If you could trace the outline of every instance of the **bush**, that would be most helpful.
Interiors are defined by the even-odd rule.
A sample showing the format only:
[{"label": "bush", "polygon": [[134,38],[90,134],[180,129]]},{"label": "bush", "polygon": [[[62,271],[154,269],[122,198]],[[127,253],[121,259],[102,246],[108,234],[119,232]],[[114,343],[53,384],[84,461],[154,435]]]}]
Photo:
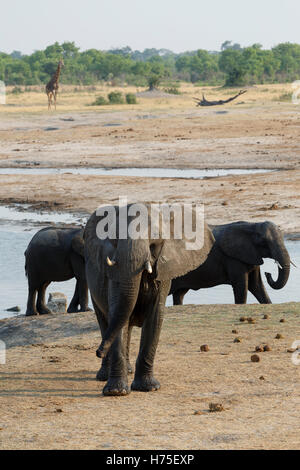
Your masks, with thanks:
[{"label": "bush", "polygon": [[12,95],[13,94],[17,94],[16,95],[23,93],[23,91],[20,87],[16,86],[11,90]]},{"label": "bush", "polygon": [[94,106],[98,106],[107,105],[108,103],[108,102],[104,97],[100,95],[100,96],[97,97],[95,101],[90,105]]},{"label": "bush", "polygon": [[169,88],[165,88],[164,91],[166,93],[177,95],[180,95],[181,93],[179,89],[175,87],[171,87]]},{"label": "bush", "polygon": [[120,92],[112,92],[108,94],[108,99],[110,104],[124,104],[124,98],[122,93]]},{"label": "bush", "polygon": [[126,103],[129,104],[136,104],[137,102],[136,95],[133,93],[130,93],[126,94]]}]

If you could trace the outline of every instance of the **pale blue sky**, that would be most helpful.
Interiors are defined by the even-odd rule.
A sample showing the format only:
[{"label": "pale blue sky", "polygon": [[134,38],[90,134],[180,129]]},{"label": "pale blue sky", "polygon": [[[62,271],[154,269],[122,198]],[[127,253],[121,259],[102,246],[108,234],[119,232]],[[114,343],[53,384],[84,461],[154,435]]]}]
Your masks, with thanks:
[{"label": "pale blue sky", "polygon": [[281,42],[300,42],[300,0],[129,0],[1,0],[0,51],[10,52],[14,50],[20,50],[25,54],[37,49],[42,49],[56,41],[74,41],[83,50],[90,48],[105,49],[129,45],[132,49],[157,48],[166,48],[178,52],[200,48],[218,51],[222,42],[229,40],[240,43],[244,46],[259,42],[265,48],[269,48]]}]

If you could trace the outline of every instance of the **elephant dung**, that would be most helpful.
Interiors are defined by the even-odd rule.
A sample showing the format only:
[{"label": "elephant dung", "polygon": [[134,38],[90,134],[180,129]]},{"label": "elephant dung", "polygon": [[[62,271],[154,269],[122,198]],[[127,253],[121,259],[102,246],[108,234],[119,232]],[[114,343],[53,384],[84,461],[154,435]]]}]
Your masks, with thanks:
[{"label": "elephant dung", "polygon": [[256,354],[255,354],[251,356],[251,361],[254,362],[258,362],[260,361],[260,357]]},{"label": "elephant dung", "polygon": [[49,296],[47,306],[53,313],[67,313],[67,298],[63,293],[57,292],[53,292],[55,293],[50,293]]}]

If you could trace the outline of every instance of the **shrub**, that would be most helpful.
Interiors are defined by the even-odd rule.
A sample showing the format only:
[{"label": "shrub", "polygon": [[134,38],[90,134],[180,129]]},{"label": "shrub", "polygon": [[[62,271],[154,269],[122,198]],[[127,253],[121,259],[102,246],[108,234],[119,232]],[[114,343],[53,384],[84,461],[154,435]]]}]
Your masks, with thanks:
[{"label": "shrub", "polygon": [[136,95],[133,93],[130,93],[126,94],[126,103],[129,104],[136,104],[137,102]]},{"label": "shrub", "polygon": [[100,96],[97,97],[95,101],[90,105],[94,106],[98,106],[107,105],[108,103],[108,102],[104,97],[100,95]]},{"label": "shrub", "polygon": [[23,93],[23,91],[20,87],[16,86],[11,90],[12,95],[13,94],[19,94]]},{"label": "shrub", "polygon": [[124,104],[124,98],[121,92],[119,92],[115,91],[117,92],[112,92],[108,94],[108,99],[110,104]]},{"label": "shrub", "polygon": [[171,87],[169,88],[165,88],[164,91],[166,93],[177,95],[180,95],[181,93],[179,89],[175,87]]}]

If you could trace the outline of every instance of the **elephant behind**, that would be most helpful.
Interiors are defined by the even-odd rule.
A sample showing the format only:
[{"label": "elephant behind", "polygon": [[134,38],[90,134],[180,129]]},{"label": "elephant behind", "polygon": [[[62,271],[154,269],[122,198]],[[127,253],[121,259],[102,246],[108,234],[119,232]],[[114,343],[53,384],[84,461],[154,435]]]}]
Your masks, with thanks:
[{"label": "elephant behind", "polygon": [[68,313],[77,312],[80,304],[80,311],[84,311],[88,310],[88,291],[85,273],[84,248],[83,237],[83,228],[61,228],[49,227],[40,230],[34,235],[25,252],[25,270],[28,281],[28,296],[26,316],[51,313],[45,303],[45,295],[46,289],[52,281],[65,281],[75,277],[76,281],[75,292],[68,308]]},{"label": "elephant behind", "polygon": [[[132,326],[138,326],[142,328],[140,348],[136,364],[134,379],[131,386],[132,390],[145,391],[158,390],[160,385],[153,375],[153,364],[162,324],[165,301],[170,288],[172,278],[186,273],[205,261],[214,242],[213,234],[205,223],[203,227],[203,245],[196,250],[186,249],[186,239],[163,238],[160,230],[158,238],[149,237],[150,206],[143,205],[146,209],[146,215],[148,219],[147,234],[142,234],[141,238],[134,239],[128,235],[124,239],[116,230],[116,237],[102,239],[97,236],[97,225],[104,220],[104,215],[100,216],[95,212],[88,221],[84,233],[87,280],[102,336],[102,341],[97,351],[97,356],[103,358],[102,366],[97,375],[98,380],[108,381],[103,390],[103,395],[125,395],[129,393],[126,351],[128,332]],[[116,214],[115,226],[119,226],[121,209],[117,206],[108,206],[106,212]],[[128,215],[126,228],[135,218]],[[129,215],[132,208],[130,205],[125,208]]]},{"label": "elephant behind", "polygon": [[263,262],[263,258],[272,258],[277,262],[279,271],[278,279],[274,281],[270,273],[266,273],[268,284],[274,289],[282,289],[288,281],[290,269],[290,258],[284,243],[283,235],[277,226],[271,222],[255,223],[241,221],[223,225],[211,226],[216,242],[205,263],[200,266],[195,270],[183,276],[173,280],[169,294],[173,295],[173,305],[182,305],[184,296],[190,289],[197,290],[203,288],[213,287],[222,284],[228,284],[232,286],[236,304],[245,304],[247,300],[247,290],[252,293],[260,303],[272,303],[266,291],[261,277],[260,266]]}]

